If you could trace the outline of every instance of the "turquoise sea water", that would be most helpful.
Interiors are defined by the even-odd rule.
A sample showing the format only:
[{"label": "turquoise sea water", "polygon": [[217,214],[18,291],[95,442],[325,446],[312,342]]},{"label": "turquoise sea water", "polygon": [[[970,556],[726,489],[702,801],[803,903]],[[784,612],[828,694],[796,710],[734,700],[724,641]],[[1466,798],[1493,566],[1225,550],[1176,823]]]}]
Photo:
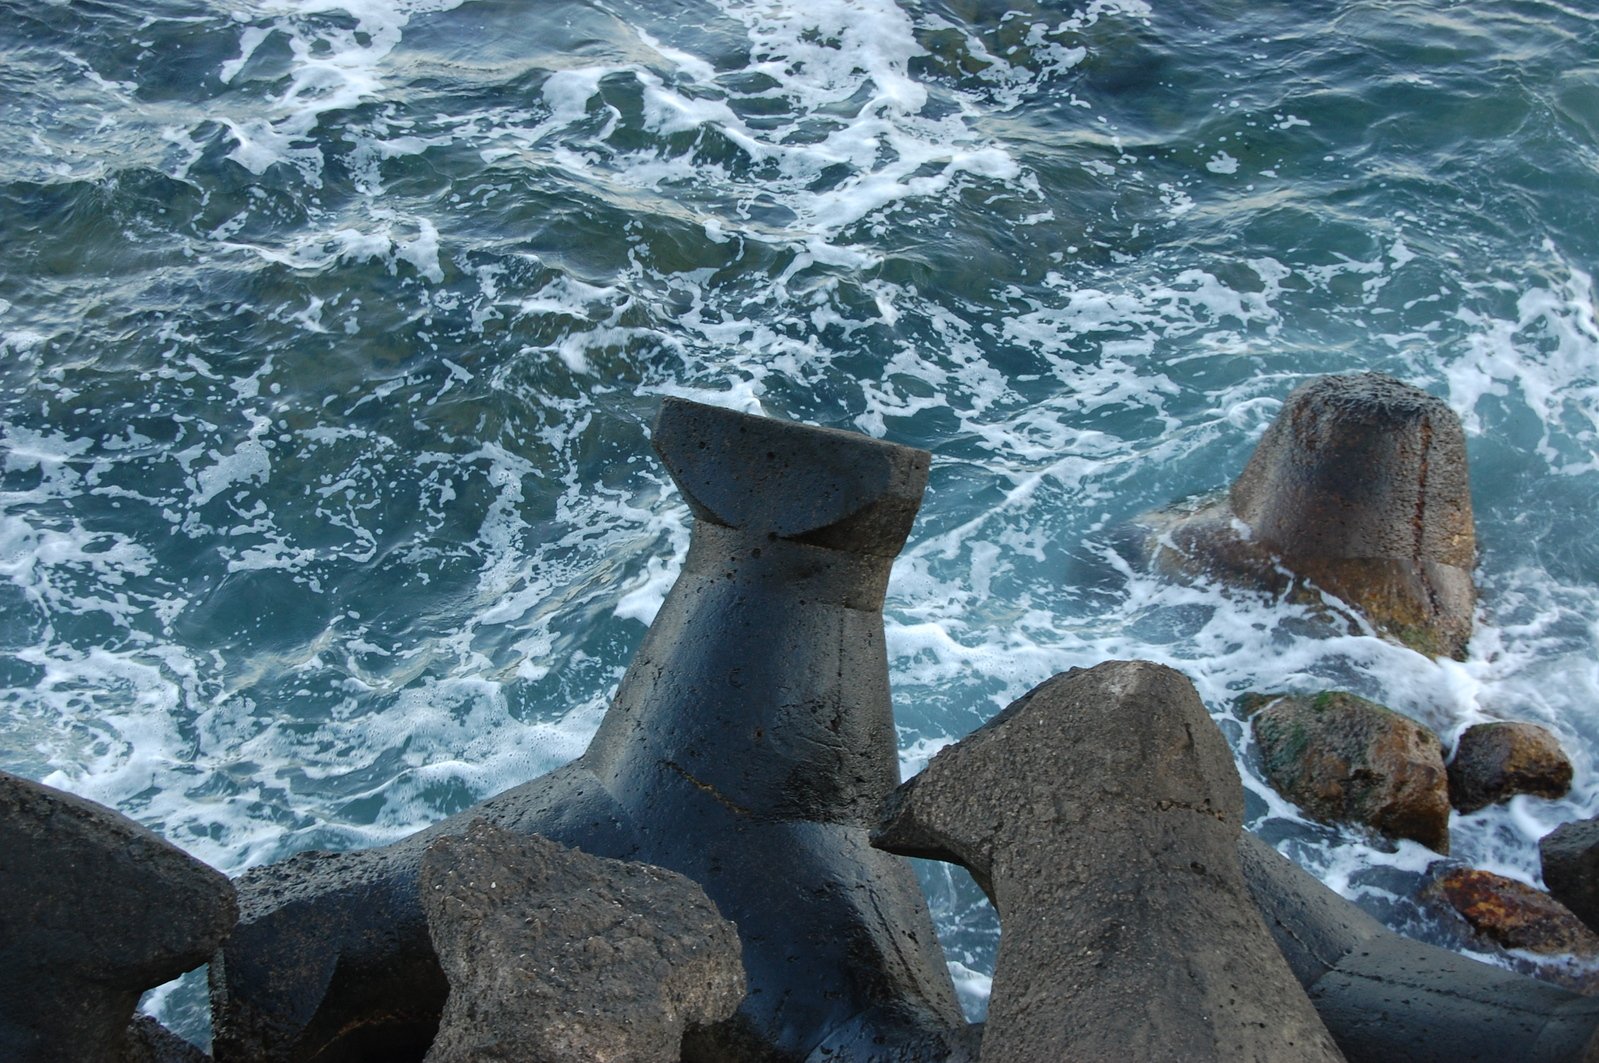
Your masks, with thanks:
[{"label": "turquoise sea water", "polygon": [[[1246,690],[1356,689],[1454,736],[1484,718],[1533,719],[1560,733],[1578,766],[1574,794],[1455,817],[1456,858],[1537,882],[1536,838],[1562,821],[1599,813],[1599,319],[1592,278],[1599,252],[1599,10],[1543,0],[1048,3],[674,0],[646,3],[366,0],[0,2],[0,766],[113,805],[230,873],[307,848],[363,846],[393,839],[577,755],[687,548],[687,513],[647,446],[653,408],[668,393],[879,435],[933,451],[931,489],[889,592],[888,637],[906,773],[1049,674],[1111,658],[1159,659],[1189,674],[1239,753],[1254,828],[1398,927],[1428,935],[1406,892],[1434,854],[1308,823],[1263,787],[1232,699]],[[1112,549],[1115,525],[1153,506],[1229,483],[1292,386],[1320,373],[1388,371],[1446,398],[1467,424],[1481,552],[1482,612],[1468,661],[1434,661],[1362,634],[1328,636],[1293,606],[1217,587],[1171,587],[1128,569]],[[923,875],[966,1003],[980,1015],[998,928],[969,881],[929,865]],[[149,1002],[191,1037],[207,1036],[193,981]]]}]

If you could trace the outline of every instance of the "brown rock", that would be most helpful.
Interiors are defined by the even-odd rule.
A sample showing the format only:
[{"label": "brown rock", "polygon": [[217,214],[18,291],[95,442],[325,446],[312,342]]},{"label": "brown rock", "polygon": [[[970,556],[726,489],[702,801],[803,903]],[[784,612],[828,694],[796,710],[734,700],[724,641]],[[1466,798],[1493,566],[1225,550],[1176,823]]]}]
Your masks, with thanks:
[{"label": "brown rock", "polygon": [[1438,738],[1429,729],[1376,703],[1342,692],[1327,692],[1312,697],[1286,696],[1255,714],[1251,722],[1267,779],[1282,794],[1315,819],[1363,824],[1391,837],[1412,839],[1447,854],[1449,806],[1447,775]]},{"label": "brown rock", "polygon": [[1537,724],[1522,722],[1495,722],[1471,726],[1463,733],[1448,769],[1451,802],[1462,812],[1470,812],[1524,793],[1549,798],[1560,798],[1569,791],[1573,774],[1572,765],[1553,734]]},{"label": "brown rock", "polygon": [[1518,881],[1486,871],[1469,868],[1452,868],[1436,875],[1426,889],[1459,913],[1479,935],[1506,949],[1520,949],[1543,954],[1571,954],[1584,958],[1599,958],[1599,937],[1574,914],[1550,895]]},{"label": "brown rock", "polygon": [[1386,375],[1320,377],[1293,391],[1225,498],[1140,518],[1151,531],[1145,545],[1153,564],[1172,574],[1208,573],[1232,582],[1295,595],[1314,604],[1323,590],[1354,607],[1382,632],[1424,653],[1463,657],[1473,622],[1475,542],[1463,432],[1458,417],[1439,399]]}]

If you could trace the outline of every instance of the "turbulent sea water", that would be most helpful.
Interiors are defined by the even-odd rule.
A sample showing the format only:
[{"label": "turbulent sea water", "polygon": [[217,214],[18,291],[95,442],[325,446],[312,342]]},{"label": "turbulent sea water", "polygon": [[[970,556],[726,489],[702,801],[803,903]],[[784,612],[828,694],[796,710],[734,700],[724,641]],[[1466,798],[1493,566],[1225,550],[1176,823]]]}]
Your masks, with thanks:
[{"label": "turbulent sea water", "polygon": [[[1435,932],[1407,897],[1432,852],[1307,822],[1263,785],[1234,697],[1249,690],[1353,689],[1424,721],[1447,739],[1483,719],[1535,720],[1558,732],[1577,765],[1573,794],[1454,816],[1455,858],[1538,883],[1537,837],[1562,821],[1599,814],[1599,327],[1592,276],[1599,253],[1599,9],[1575,0],[930,2],[875,0],[479,0],[0,0],[0,768],[109,803],[229,873],[301,850],[381,844],[579,754],[687,548],[688,513],[648,447],[649,420],[665,394],[866,432],[933,451],[930,491],[888,592],[887,637],[906,774],[1049,674],[1114,658],[1153,658],[1188,674],[1239,754],[1254,830],[1407,933]],[[1116,526],[1141,511],[1228,484],[1291,388],[1319,373],[1386,371],[1446,398],[1467,424],[1480,547],[1481,614],[1467,661],[1432,660],[1368,635],[1318,627],[1298,606],[1214,586],[1171,586],[1130,569],[1114,549]],[[926,864],[921,874],[968,1010],[982,1014],[998,925],[965,875]],[[207,1038],[199,977],[146,1001],[189,1037]]]}]

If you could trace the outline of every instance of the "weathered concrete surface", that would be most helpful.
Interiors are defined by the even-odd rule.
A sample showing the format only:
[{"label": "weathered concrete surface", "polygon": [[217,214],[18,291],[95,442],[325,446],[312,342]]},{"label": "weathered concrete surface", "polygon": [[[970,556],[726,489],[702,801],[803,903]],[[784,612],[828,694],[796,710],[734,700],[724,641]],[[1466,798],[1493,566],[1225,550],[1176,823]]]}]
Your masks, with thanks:
[{"label": "weathered concrete surface", "polygon": [[604,856],[658,864],[693,879],[739,928],[750,991],[736,1017],[685,1047],[688,1059],[793,1060],[832,1051],[831,1059],[940,1059],[961,1016],[924,902],[908,863],[870,847],[867,832],[898,774],[881,611],[891,561],[907,535],[925,485],[929,455],[850,433],[813,428],[667,399],[653,441],[698,518],[684,568],[639,649],[589,749],[579,760],[390,847],[357,853],[300,857],[244,876],[241,924],[212,970],[217,1059],[416,1059],[431,1040],[447,987],[428,939],[418,888],[419,861],[427,845],[480,819]]},{"label": "weathered concrete surface", "polygon": [[0,1058],[11,1063],[37,1063],[120,1059],[140,995],[203,963],[232,927],[236,910],[232,885],[227,878],[123,815],[79,797],[0,771],[0,1025]]},{"label": "weathered concrete surface", "polygon": [[1572,765],[1553,734],[1538,725],[1525,722],[1495,722],[1471,726],[1461,736],[1448,767],[1450,798],[1456,808],[1467,813],[1524,794],[1557,799],[1569,791],[1573,775]]},{"label": "weathered concrete surface", "polygon": [[1592,1063],[1599,1060],[1599,1001],[1396,935],[1246,831],[1238,838],[1245,877],[1251,894],[1283,954],[1350,1063],[1505,1063]]},{"label": "weathered concrete surface", "polygon": [[677,1063],[685,1031],[730,1018],[746,989],[736,928],[722,917],[701,888],[682,876],[650,865],[593,857],[534,835],[515,834],[479,821],[462,834],[435,839],[422,861],[420,883],[431,937],[451,986],[438,1034],[426,1058],[429,1063],[588,1063]]},{"label": "weathered concrete surface", "polygon": [[1591,929],[1599,931],[1599,818],[1562,824],[1539,841],[1543,877],[1550,894],[1572,911]]},{"label": "weathered concrete surface", "polygon": [[981,1051],[984,1062],[1083,1059],[1274,1061],[1341,1059],[1263,925],[1242,881],[1237,848],[1243,805],[1242,788],[1227,745],[1184,676],[1146,662],[1113,662],[1056,677],[1032,691],[973,734],[941,752],[891,799],[875,843],[896,852],[959,863],[971,871],[1000,914],[1003,929]]},{"label": "weathered concrete surface", "polygon": [[1320,377],[1293,391],[1225,498],[1139,518],[1150,531],[1144,547],[1153,565],[1174,574],[1211,574],[1237,584],[1289,593],[1296,587],[1282,569],[1353,606],[1381,631],[1424,653],[1463,657],[1473,624],[1475,541],[1463,431],[1458,418],[1443,401],[1386,375]]},{"label": "weathered concrete surface", "polygon": [[1500,948],[1524,950],[1545,955],[1571,955],[1586,959],[1599,958],[1599,937],[1563,904],[1549,894],[1507,877],[1475,868],[1454,867],[1436,870],[1422,891],[1425,898],[1459,915],[1478,935]]},{"label": "weathered concrete surface", "polygon": [[147,1015],[138,1015],[126,1029],[123,1053],[115,1063],[211,1063],[211,1056],[165,1028],[159,1022]]},{"label": "weathered concrete surface", "polygon": [[1289,696],[1276,699],[1250,718],[1266,778],[1276,790],[1312,817],[1326,821],[1362,824],[1394,838],[1411,838],[1441,853],[1448,853],[1449,796],[1448,777],[1438,736],[1420,724],[1373,702],[1342,692],[1328,692],[1311,697]]}]

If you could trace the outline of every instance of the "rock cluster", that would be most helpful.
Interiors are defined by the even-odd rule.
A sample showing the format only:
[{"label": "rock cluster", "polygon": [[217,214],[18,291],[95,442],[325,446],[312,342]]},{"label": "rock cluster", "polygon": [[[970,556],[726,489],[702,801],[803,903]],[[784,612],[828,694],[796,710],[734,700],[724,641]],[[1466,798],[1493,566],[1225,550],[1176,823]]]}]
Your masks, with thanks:
[{"label": "rock cluster", "polygon": [[[1441,400],[1389,376],[1367,374],[1316,378],[1293,391],[1227,494],[1140,517],[1135,546],[1148,566],[1180,578],[1202,576],[1280,594],[1318,608],[1323,594],[1340,600],[1379,632],[1427,654],[1465,657],[1477,595],[1471,577],[1476,551],[1463,431],[1458,418]],[[1494,722],[1467,729],[1446,766],[1439,737],[1416,721],[1348,693],[1333,691],[1297,696],[1250,695],[1243,699],[1268,783],[1313,819],[1361,826],[1388,838],[1412,840],[1447,854],[1451,809],[1467,814],[1523,794],[1556,799],[1569,791],[1573,768],[1552,733],[1530,722]],[[1582,888],[1557,867],[1552,877],[1583,906]],[[1534,902],[1505,889],[1496,903],[1518,910]]]},{"label": "rock cluster", "polygon": [[1392,710],[1346,692],[1328,691],[1311,696],[1249,695],[1240,701],[1251,722],[1265,777],[1275,789],[1314,819],[1363,826],[1390,838],[1415,840],[1441,853],[1448,853],[1450,808],[1466,814],[1522,794],[1557,799],[1569,790],[1573,768],[1553,735],[1539,725],[1523,722],[1498,722],[1476,725],[1463,732],[1453,757],[1445,764],[1443,743],[1431,729]]},{"label": "rock cluster", "polygon": [[[392,846],[348,854],[306,853],[228,881],[113,811],[0,773],[0,1057],[26,1062],[195,1063],[206,1056],[132,1011],[141,992],[211,958],[218,1061],[507,1061],[993,1063],[1055,1058],[1316,1061],[1599,1060],[1599,1002],[1394,936],[1241,829],[1243,790],[1225,741],[1182,675],[1149,662],[1111,662],[1048,680],[899,787],[880,608],[891,561],[906,537],[927,478],[928,454],[872,440],[668,400],[654,442],[697,517],[688,557],[587,752],[575,762]],[[1416,646],[1457,653],[1469,631],[1471,531],[1458,431],[1431,400],[1384,378],[1338,378],[1297,391],[1221,509],[1168,522],[1166,543],[1239,576],[1282,561]],[[1466,732],[1447,770],[1437,736],[1382,706],[1337,692],[1259,699],[1252,727],[1269,778],[1308,812],[1448,849],[1449,795],[1464,812],[1523,793],[1555,796],[1570,785],[1570,768],[1551,737],[1528,724],[1496,724]],[[964,1026],[924,903],[906,862],[893,853],[948,860],[970,870],[1004,923],[987,1024]],[[1599,949],[1573,916],[1551,937],[1559,906],[1521,884],[1461,868],[1437,876],[1437,895],[1508,948]],[[1552,833],[1544,845],[1547,880],[1593,917],[1599,832],[1592,822]]]}]

